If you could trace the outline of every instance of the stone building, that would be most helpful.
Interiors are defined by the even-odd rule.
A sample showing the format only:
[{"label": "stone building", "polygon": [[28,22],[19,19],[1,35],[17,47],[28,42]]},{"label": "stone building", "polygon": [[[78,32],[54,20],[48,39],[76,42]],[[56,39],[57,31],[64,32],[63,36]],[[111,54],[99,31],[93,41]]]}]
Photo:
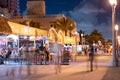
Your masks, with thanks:
[{"label": "stone building", "polygon": [[[61,33],[61,31],[60,30],[55,29],[54,31],[53,27],[54,29],[54,23],[55,23],[57,19],[64,17],[65,17],[64,14],[58,14],[46,15],[45,1],[43,0],[28,0],[27,3],[27,14],[24,16],[17,16],[9,20],[17,23],[21,23],[25,21],[27,22],[26,25],[29,26],[29,22],[33,21],[34,22],[40,23],[40,29],[48,31],[49,35],[48,33],[48,36],[55,34],[54,36],[56,36],[59,31],[60,31],[60,35]],[[76,27],[73,31],[75,32],[76,31]],[[63,33],[62,31],[63,35],[64,37],[64,32]],[[51,29],[53,30],[50,30]]]},{"label": "stone building", "polygon": [[[6,17],[9,17],[12,16],[10,17],[15,16],[19,15],[19,0],[0,0],[0,13],[4,15]],[[8,15],[9,15],[10,16],[8,16]]]},{"label": "stone building", "polygon": [[50,15],[46,15],[45,1],[43,0],[28,0],[27,3],[27,14],[24,16],[17,16],[11,17],[13,18],[9,20],[15,22],[20,23],[21,23],[26,20],[26,21],[30,21],[28,22],[32,21],[37,22],[41,24],[41,27],[39,28],[47,30],[48,29],[52,27],[57,19],[62,17],[65,15],[61,14],[57,14],[53,15],[55,14]]},{"label": "stone building", "polygon": [[[29,17],[33,17],[36,16],[36,17],[45,17],[46,16],[45,1],[44,0],[29,0],[27,1],[27,14]],[[33,16],[33,15],[35,15]]]}]

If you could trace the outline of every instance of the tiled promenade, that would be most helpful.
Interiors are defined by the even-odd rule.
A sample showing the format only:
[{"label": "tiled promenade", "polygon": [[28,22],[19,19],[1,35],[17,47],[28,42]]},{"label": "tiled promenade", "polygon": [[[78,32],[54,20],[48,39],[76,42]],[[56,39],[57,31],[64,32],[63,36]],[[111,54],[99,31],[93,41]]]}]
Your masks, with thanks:
[{"label": "tiled promenade", "polygon": [[94,67],[94,68],[93,72],[90,72],[88,66],[88,62],[86,61],[80,62],[82,61],[75,62],[71,62],[70,65],[62,65],[61,72],[61,73],[56,74],[55,71],[55,66],[53,65],[19,65],[21,64],[17,65],[0,65],[0,80],[120,80],[120,70],[119,66],[118,68],[108,66],[110,65],[110,61],[103,60],[102,62],[97,64],[97,67]]}]

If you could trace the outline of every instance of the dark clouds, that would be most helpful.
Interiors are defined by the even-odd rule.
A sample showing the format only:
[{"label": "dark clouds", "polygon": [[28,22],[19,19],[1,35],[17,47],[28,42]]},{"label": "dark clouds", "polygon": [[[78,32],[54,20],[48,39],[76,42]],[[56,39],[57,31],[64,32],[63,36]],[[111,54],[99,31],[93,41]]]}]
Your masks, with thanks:
[{"label": "dark clouds", "polygon": [[[46,4],[46,13],[49,14],[59,14],[63,13],[67,16],[71,18],[77,22],[78,31],[80,30],[84,30],[86,34],[88,34],[95,29],[99,29],[97,30],[103,34],[105,38],[110,39],[112,38],[112,34],[111,19],[111,5],[109,4],[109,0],[45,0]],[[120,3],[120,0],[116,0],[118,1],[118,4],[116,10],[117,11],[116,14],[117,15],[116,18],[116,22],[119,26],[120,24],[120,5],[119,7]],[[20,0],[21,2],[22,8],[21,6],[23,12],[24,9],[25,11],[25,7],[23,9],[23,5],[24,6],[26,5],[22,3],[27,0]]]},{"label": "dark clouds", "polygon": [[[96,29],[104,35],[104,37],[108,39],[108,38],[111,39],[111,34],[112,36],[111,31],[112,30],[111,23],[111,15],[109,14],[108,13],[107,9],[102,6],[102,2],[100,5],[99,1],[101,0],[88,0],[90,1],[86,0],[84,0],[72,10],[68,12],[62,12],[66,14],[64,15],[67,15],[77,22],[77,25],[78,31],[81,30],[85,31],[86,35],[87,34],[91,33],[94,29]],[[80,5],[83,4],[85,5]]]}]

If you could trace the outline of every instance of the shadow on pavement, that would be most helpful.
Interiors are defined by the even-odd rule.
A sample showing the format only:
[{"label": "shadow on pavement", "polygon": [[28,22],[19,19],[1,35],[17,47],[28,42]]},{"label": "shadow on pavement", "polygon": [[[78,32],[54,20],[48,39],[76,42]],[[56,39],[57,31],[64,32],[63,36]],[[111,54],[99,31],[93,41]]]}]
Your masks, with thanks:
[{"label": "shadow on pavement", "polygon": [[107,72],[104,74],[106,75],[104,75],[102,80],[120,80],[120,67],[111,67],[109,68],[108,68]]},{"label": "shadow on pavement", "polygon": [[77,72],[71,75],[78,75],[89,74],[90,71],[80,71],[82,72]]}]

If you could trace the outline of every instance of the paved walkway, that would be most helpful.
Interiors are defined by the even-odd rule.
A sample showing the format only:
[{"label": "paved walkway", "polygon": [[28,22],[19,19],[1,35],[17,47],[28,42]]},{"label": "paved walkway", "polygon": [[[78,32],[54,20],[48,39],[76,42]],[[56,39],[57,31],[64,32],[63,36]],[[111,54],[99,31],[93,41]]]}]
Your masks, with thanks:
[{"label": "paved walkway", "polygon": [[108,64],[109,66],[110,62],[108,63],[107,61],[106,66],[100,66],[101,65],[105,65],[103,64],[99,64],[98,67],[93,66],[95,67],[94,68],[93,72],[90,72],[87,64],[85,63],[81,64],[78,62],[73,62],[69,65],[62,65],[61,73],[56,74],[55,72],[55,68],[54,65],[0,65],[0,80],[119,80],[120,78],[120,67],[113,67],[107,66]]}]

